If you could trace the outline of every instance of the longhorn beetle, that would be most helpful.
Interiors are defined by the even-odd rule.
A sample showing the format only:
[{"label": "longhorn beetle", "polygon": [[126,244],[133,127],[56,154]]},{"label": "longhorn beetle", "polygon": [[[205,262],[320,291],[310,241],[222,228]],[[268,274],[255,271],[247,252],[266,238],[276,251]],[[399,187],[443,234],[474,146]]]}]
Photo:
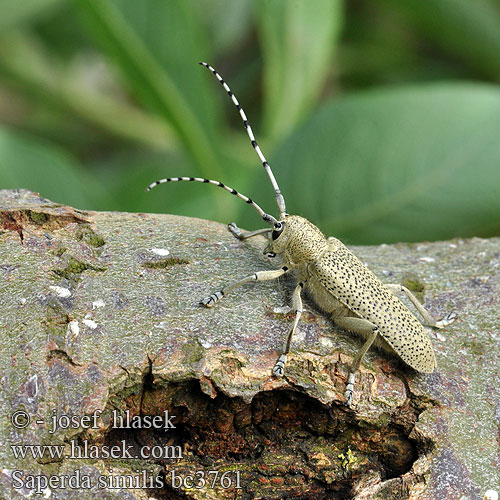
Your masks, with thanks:
[{"label": "longhorn beetle", "polygon": [[332,237],[327,239],[317,227],[303,217],[287,214],[285,206],[285,201],[272,171],[257,143],[244,111],[233,93],[218,72],[206,62],[199,63],[212,72],[228,94],[239,112],[252,145],[271,181],[279,211],[279,220],[263,211],[259,205],[246,196],[218,181],[194,177],[172,177],[159,180],[148,186],[147,191],[162,183],[182,181],[191,181],[207,183],[223,188],[252,206],[271,227],[244,233],[233,222],[228,225],[229,231],[238,239],[242,241],[260,234],[271,235],[263,253],[271,258],[280,257],[283,265],[277,270],[261,271],[235,282],[199,302],[202,306],[211,307],[232,290],[249,282],[273,280],[292,272],[298,281],[292,296],[292,306],[295,311],[295,318],[289,330],[282,352],[274,366],[273,373],[275,377],[282,377],[292,338],[303,311],[301,293],[306,290],[312,299],[325,313],[330,315],[336,325],[363,337],[365,342],[351,364],[345,391],[346,405],[351,406],[355,376],[364,355],[373,343],[391,353],[395,353],[406,363],[419,372],[430,373],[434,371],[436,363],[433,347],[424,327],[395,294],[401,292],[406,294],[428,326],[440,328],[452,323],[457,317],[453,312],[438,322],[434,319],[407,288],[398,284],[383,284],[341,241]]}]

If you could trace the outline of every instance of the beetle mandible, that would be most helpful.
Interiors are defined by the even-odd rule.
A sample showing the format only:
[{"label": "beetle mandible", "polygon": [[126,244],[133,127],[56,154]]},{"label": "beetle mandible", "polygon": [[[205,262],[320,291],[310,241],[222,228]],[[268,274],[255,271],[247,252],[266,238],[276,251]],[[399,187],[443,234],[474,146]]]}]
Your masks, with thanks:
[{"label": "beetle mandible", "polygon": [[364,355],[372,344],[400,357],[404,362],[419,372],[432,373],[436,367],[436,360],[431,342],[423,325],[398,298],[395,293],[404,293],[413,304],[428,326],[442,328],[452,323],[457,317],[452,312],[439,321],[435,320],[406,287],[398,284],[384,284],[339,240],[332,237],[327,239],[317,227],[301,216],[287,214],[284,199],[273,173],[255,138],[244,111],[229,87],[217,71],[206,62],[199,63],[212,72],[230,97],[240,114],[252,145],[268,175],[274,190],[279,213],[278,219],[264,212],[260,206],[248,197],[218,181],[194,177],[172,177],[159,180],[148,186],[147,191],[164,182],[191,181],[207,183],[223,188],[255,208],[262,218],[271,227],[244,233],[232,222],[227,227],[235,237],[242,241],[260,234],[266,234],[271,237],[263,253],[271,258],[280,257],[283,265],[277,270],[260,271],[235,282],[200,301],[201,306],[211,307],[232,290],[249,282],[273,280],[292,272],[298,281],[292,295],[292,307],[295,312],[295,318],[289,330],[282,352],[274,366],[272,375],[282,378],[293,335],[303,312],[302,293],[306,292],[320,309],[330,316],[335,324],[364,338],[364,343],[350,365],[345,393],[346,405],[351,405],[353,395],[355,376]]}]

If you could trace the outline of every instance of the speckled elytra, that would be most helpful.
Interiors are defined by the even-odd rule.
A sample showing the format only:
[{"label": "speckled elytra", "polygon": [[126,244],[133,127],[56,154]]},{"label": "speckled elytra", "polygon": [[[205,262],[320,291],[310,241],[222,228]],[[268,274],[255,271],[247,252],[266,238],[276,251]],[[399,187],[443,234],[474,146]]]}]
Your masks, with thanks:
[{"label": "speckled elytra", "polygon": [[233,93],[216,70],[206,63],[200,62],[213,73],[230,97],[240,114],[252,145],[268,175],[274,190],[279,213],[279,220],[268,214],[251,199],[218,181],[192,177],[172,177],[159,180],[151,184],[147,190],[165,182],[191,181],[207,183],[223,188],[255,208],[263,220],[272,227],[244,233],[233,222],[228,225],[229,232],[242,241],[260,234],[268,235],[269,241],[263,253],[271,258],[280,257],[283,265],[277,270],[261,271],[235,282],[199,302],[202,306],[211,307],[233,289],[250,282],[276,279],[288,273],[293,273],[298,282],[292,294],[292,306],[295,311],[295,318],[287,336],[282,352],[274,366],[272,374],[276,377],[282,377],[292,338],[303,311],[301,293],[306,290],[312,299],[341,328],[358,334],[364,338],[365,342],[351,364],[345,391],[346,405],[351,406],[355,376],[364,355],[373,343],[391,353],[395,353],[406,363],[417,371],[427,373],[433,372],[437,364],[431,342],[423,325],[395,295],[400,292],[406,294],[428,326],[442,328],[455,320],[457,316],[453,312],[437,322],[407,288],[398,284],[384,284],[337,238],[326,238],[318,228],[303,217],[286,214],[285,201],[273,173],[257,143],[244,111]]}]

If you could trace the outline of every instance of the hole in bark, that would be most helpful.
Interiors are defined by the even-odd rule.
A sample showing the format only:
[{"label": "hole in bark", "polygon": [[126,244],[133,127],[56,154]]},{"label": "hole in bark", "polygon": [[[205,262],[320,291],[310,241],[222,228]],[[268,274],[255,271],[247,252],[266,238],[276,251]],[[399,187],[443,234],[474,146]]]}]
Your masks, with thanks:
[{"label": "hole in bark", "polygon": [[[251,403],[219,393],[213,399],[201,391],[199,381],[195,380],[157,388],[144,386],[142,394],[126,399],[131,414],[140,417],[162,415],[167,409],[176,428],[166,429],[112,429],[105,437],[105,442],[109,447],[125,441],[134,451],[146,446],[166,450],[162,458],[151,458],[146,462],[160,466],[165,487],[158,489],[148,489],[148,495],[155,499],[178,498],[199,498],[203,490],[172,487],[172,470],[177,478],[197,475],[207,480],[212,471],[220,471],[212,494],[233,499],[237,493],[243,498],[328,498],[345,499],[352,498],[354,488],[364,477],[374,476],[384,480],[399,477],[409,471],[417,457],[416,444],[408,438],[408,425],[393,423],[383,427],[373,427],[357,424],[343,407],[324,405],[310,397],[290,390],[275,390],[256,394]],[[225,488],[220,484],[221,475],[226,472]],[[235,487],[238,482],[242,488],[238,493]]]}]

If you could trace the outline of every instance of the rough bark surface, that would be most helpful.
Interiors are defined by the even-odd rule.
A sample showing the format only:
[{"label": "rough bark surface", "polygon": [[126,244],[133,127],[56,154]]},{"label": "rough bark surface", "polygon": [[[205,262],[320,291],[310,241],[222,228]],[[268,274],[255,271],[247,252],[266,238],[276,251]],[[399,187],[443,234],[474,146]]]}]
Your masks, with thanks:
[{"label": "rough bark surface", "polygon": [[[309,305],[294,340],[284,380],[271,378],[272,368],[293,316],[289,309],[290,283],[285,281],[248,285],[237,290],[211,309],[199,308],[198,301],[230,281],[274,266],[262,256],[263,238],[239,243],[220,223],[168,215],[85,212],[50,202],[26,190],[0,191],[0,274],[1,444],[0,497],[24,498],[46,477],[88,476],[90,483],[48,487],[42,494],[53,499],[280,498],[398,499],[476,499],[500,485],[500,239],[478,239],[354,248],[354,252],[385,282],[402,282],[419,293],[426,306],[437,318],[454,309],[459,320],[444,330],[430,332],[438,362],[437,372],[424,376],[372,349],[365,358],[357,378],[352,410],[345,407],[343,398],[348,366],[362,342],[337,328]],[[68,456],[73,445],[93,447],[127,446],[133,456],[146,447],[167,450],[161,458],[79,458]],[[157,430],[148,428],[124,429],[113,427],[112,410],[140,417],[162,415],[168,410],[175,428]],[[15,458],[11,444],[64,446],[64,457]],[[68,427],[51,432],[51,417],[91,415],[102,409],[97,428]],[[115,489],[103,487],[101,481],[128,477],[138,481]],[[11,416],[23,410],[31,418],[27,427],[14,426]],[[201,488],[178,482],[190,476],[207,479]],[[165,487],[148,488],[158,476]]]}]

